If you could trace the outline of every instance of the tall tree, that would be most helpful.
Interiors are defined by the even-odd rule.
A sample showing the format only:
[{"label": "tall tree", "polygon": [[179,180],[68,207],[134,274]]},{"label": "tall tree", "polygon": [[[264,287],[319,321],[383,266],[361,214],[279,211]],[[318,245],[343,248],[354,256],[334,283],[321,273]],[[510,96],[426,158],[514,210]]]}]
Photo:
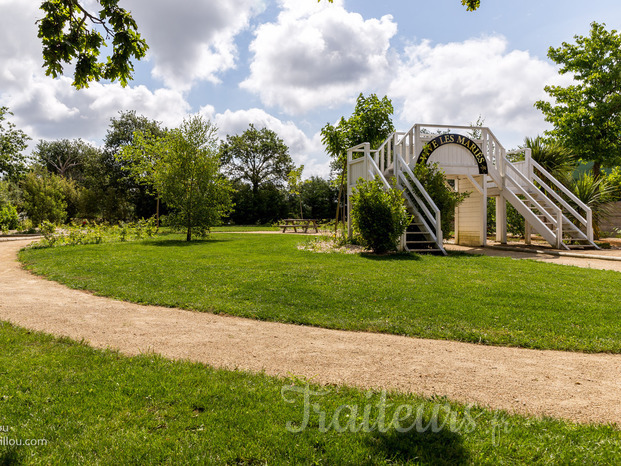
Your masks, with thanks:
[{"label": "tall tree", "polygon": [[559,74],[572,73],[575,83],[566,87],[558,86],[546,86],[545,90],[555,99],[554,103],[541,100],[535,104],[543,113],[546,120],[555,127],[548,133],[585,161],[592,161],[594,174],[598,179],[602,167],[611,167],[621,163],[621,93],[620,89],[621,65],[621,35],[615,30],[607,31],[604,24],[592,22],[589,37],[575,35],[575,44],[563,43],[560,48],[549,48],[548,57],[560,66]]},{"label": "tall tree", "polygon": [[381,144],[395,129],[391,119],[394,109],[391,101],[386,95],[380,100],[375,93],[366,98],[362,93],[358,96],[353,116],[346,120],[343,116],[337,125],[326,124],[321,131],[323,144],[326,146],[326,150],[332,159],[331,164],[332,171],[340,177],[339,190],[336,213],[335,234],[338,228],[341,199],[344,194],[344,183],[347,165],[347,149],[356,145],[367,142],[371,144],[372,149],[378,148]]},{"label": "tall tree", "polygon": [[[88,86],[89,82],[104,79],[113,81],[118,80],[124,86],[132,79],[133,67],[132,59],[139,60],[145,56],[148,46],[138,32],[137,24],[129,12],[118,5],[119,0],[98,0],[101,9],[96,12],[87,10],[84,1],[74,0],[49,0],[42,2],[41,7],[45,14],[38,22],[39,26],[38,35],[42,42],[44,67],[47,75],[57,77],[62,74],[64,65],[74,63],[74,86],[79,89]],[[111,55],[104,60],[99,59],[101,51],[107,47],[105,39],[111,39]]]},{"label": "tall tree", "polygon": [[26,170],[26,158],[23,152],[27,147],[27,141],[31,139],[23,131],[19,129],[10,121],[6,121],[6,116],[12,114],[7,107],[2,106],[0,109],[0,178],[5,178],[9,180],[17,180]]},{"label": "tall tree", "polygon": [[283,187],[288,179],[288,175],[294,167],[287,145],[275,132],[266,128],[256,129],[252,123],[249,128],[240,135],[227,135],[226,140],[220,147],[220,152],[225,174],[234,181],[246,183],[250,185],[254,193],[257,193],[262,185],[272,184],[277,187]]},{"label": "tall tree", "polygon": [[79,139],[70,140],[66,139],[52,141],[40,140],[33,152],[34,162],[38,163],[51,172],[66,178],[70,178],[80,182],[84,182],[84,168],[91,160],[99,156],[101,150]]},{"label": "tall tree", "polygon": [[150,119],[131,110],[120,112],[119,116],[110,120],[110,126],[104,139],[104,153],[102,161],[105,167],[106,177],[105,183],[102,187],[107,191],[111,189],[115,191],[120,204],[131,203],[138,217],[149,217],[157,212],[159,205],[158,200],[151,192],[148,184],[132,173],[132,167],[129,160],[123,159],[120,155],[124,147],[133,145],[135,134],[150,135],[156,139],[165,135],[167,130],[158,121]]},{"label": "tall tree", "polygon": [[193,232],[197,232],[202,236],[206,235],[212,227],[218,224],[223,216],[227,215],[231,208],[230,183],[220,173],[221,163],[218,150],[217,128],[210,122],[199,116],[195,116],[185,120],[180,127],[169,131],[157,141],[159,154],[154,167],[154,182],[157,190],[172,211],[170,217],[172,226],[186,231],[186,241],[192,241]]},{"label": "tall tree", "polygon": [[346,120],[343,116],[335,127],[328,122],[321,131],[322,139],[328,153],[332,157],[331,165],[334,172],[341,173],[346,165],[347,149],[356,145],[366,142],[370,142],[372,150],[378,148],[395,129],[391,118],[394,112],[391,100],[385,95],[381,100],[375,93],[366,98],[361,92],[357,99],[354,113]]}]

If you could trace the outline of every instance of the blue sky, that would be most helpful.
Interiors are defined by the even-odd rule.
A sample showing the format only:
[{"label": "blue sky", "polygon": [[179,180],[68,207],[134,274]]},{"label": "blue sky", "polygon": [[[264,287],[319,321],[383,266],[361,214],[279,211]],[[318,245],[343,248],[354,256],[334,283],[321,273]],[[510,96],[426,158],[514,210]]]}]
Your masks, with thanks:
[{"label": "blue sky", "polygon": [[13,121],[36,141],[40,139],[81,138],[100,145],[111,117],[129,108],[174,127],[187,115],[199,112],[219,125],[221,136],[244,131],[250,123],[271,128],[285,140],[296,163],[305,165],[305,175],[329,176],[329,161],[320,142],[321,126],[351,114],[358,93],[388,95],[395,106],[394,126],[404,131],[414,123],[467,124],[481,116],[508,149],[517,147],[525,136],[536,136],[548,127],[532,103],[545,97],[544,85],[568,83],[571,77],[561,77],[546,56],[548,48],[588,33],[592,21],[605,22],[609,29],[621,29],[621,3],[617,0],[570,1],[532,0],[483,0],[480,10],[468,13],[458,0],[335,0],[333,4],[311,0],[231,0],[218,2],[201,0],[120,0],[120,4],[131,10],[151,48],[147,60],[136,64],[135,80],[124,90],[118,84],[96,83],[81,92],[72,89],[70,76],[52,80],[41,71],[41,49],[34,22],[40,16],[38,0],[0,0],[0,105],[7,105],[15,114]]}]

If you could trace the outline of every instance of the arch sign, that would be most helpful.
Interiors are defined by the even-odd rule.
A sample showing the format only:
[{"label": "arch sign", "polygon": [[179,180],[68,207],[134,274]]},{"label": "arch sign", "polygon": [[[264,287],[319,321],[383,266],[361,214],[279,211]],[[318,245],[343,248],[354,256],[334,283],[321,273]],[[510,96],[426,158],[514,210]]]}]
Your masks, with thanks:
[{"label": "arch sign", "polygon": [[464,136],[456,134],[443,134],[433,139],[426,144],[420,154],[417,163],[426,163],[433,152],[440,147],[449,144],[456,144],[461,146],[468,150],[473,156],[477,163],[479,170],[479,174],[488,174],[488,168],[486,159],[482,151],[474,141]]}]

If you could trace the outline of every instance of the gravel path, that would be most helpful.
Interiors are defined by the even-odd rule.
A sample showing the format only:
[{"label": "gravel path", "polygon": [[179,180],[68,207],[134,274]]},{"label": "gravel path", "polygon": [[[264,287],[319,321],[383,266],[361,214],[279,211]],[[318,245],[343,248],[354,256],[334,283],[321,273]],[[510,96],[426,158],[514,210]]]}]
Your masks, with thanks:
[{"label": "gravel path", "polygon": [[27,241],[0,242],[0,319],[31,329],[86,341],[96,347],[117,349],[126,354],[156,352],[170,358],[199,361],[213,366],[244,370],[282,376],[293,375],[306,377],[320,383],[339,384],[378,389],[385,388],[426,395],[444,395],[453,400],[534,415],[545,415],[585,422],[611,422],[621,424],[621,355],[588,354],[495,347],[376,334],[339,331],[259,321],[121,302],[74,290],[32,275],[22,269],[15,254]]}]

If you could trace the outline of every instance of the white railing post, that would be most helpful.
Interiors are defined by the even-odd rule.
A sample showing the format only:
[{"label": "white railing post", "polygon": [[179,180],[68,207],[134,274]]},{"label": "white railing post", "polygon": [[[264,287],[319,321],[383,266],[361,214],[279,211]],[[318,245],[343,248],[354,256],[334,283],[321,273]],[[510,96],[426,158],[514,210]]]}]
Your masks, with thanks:
[{"label": "white railing post", "polygon": [[417,124],[413,127],[414,135],[413,160],[416,160],[418,156],[422,150],[420,136],[420,128],[418,124]]},{"label": "white railing post", "polygon": [[562,227],[563,219],[563,214],[561,209],[559,208],[557,211],[557,242],[556,240],[557,245],[557,249],[561,249],[562,248],[563,238],[563,231]]},{"label": "white railing post", "polygon": [[437,244],[441,246],[442,246],[443,242],[443,234],[441,226],[441,213],[438,209],[435,214],[436,220],[436,232]]},{"label": "white railing post", "polygon": [[593,220],[592,211],[589,207],[586,212],[587,218],[587,237],[592,243],[594,239],[593,226]]}]

